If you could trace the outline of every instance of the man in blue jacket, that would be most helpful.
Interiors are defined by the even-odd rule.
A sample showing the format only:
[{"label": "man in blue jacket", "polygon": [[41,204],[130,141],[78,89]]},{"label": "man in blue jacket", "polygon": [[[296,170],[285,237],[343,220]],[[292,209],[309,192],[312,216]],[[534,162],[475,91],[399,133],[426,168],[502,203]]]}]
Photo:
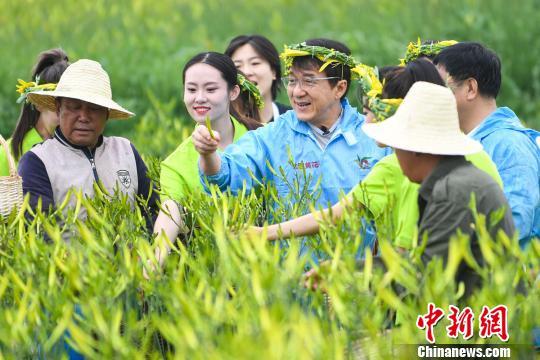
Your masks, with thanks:
[{"label": "man in blue jacket", "polygon": [[524,247],[535,237],[540,237],[540,133],[524,127],[514,112],[508,107],[497,107],[496,100],[501,84],[501,62],[496,54],[479,43],[471,42],[462,42],[444,49],[434,58],[434,63],[455,95],[462,128],[472,138],[481,143],[496,165],[503,181],[504,191],[511,207],[516,228],[519,232],[520,245]]},{"label": "man in blue jacket", "polygon": [[[281,115],[279,120],[255,131],[250,131],[234,144],[229,145],[223,154],[216,153],[219,134],[212,138],[208,129],[203,126],[197,127],[193,134],[194,145],[201,155],[199,163],[202,181],[218,185],[221,190],[229,188],[234,194],[245,186],[249,191],[260,182],[274,182],[281,199],[292,194],[292,204],[302,200],[296,198],[288,184],[293,184],[297,178],[300,182],[299,190],[306,186],[310,193],[321,191],[315,206],[327,207],[338,202],[340,193],[346,194],[365,177],[376,162],[392,151],[387,148],[379,148],[375,142],[364,134],[361,128],[365,118],[356,109],[350,106],[346,96],[351,81],[351,69],[354,65],[349,49],[341,43],[325,39],[314,39],[291,47],[281,55],[290,69],[284,81],[293,110]],[[285,177],[280,176],[280,167]]]}]

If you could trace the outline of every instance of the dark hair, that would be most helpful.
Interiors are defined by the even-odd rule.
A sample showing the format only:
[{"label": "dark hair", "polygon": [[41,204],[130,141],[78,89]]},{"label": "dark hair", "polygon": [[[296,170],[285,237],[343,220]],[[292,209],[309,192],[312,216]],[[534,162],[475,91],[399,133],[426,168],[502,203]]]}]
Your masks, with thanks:
[{"label": "dark hair", "polygon": [[[52,83],[58,83],[62,74],[69,65],[69,60],[67,55],[60,47],[42,52],[38,55],[37,61],[32,71],[32,81],[36,81],[39,77],[39,84]],[[25,102],[22,107],[15,129],[12,135],[12,139],[11,148],[15,159],[18,160],[22,155],[22,145],[24,137],[37,123],[40,113],[32,104]]]},{"label": "dark hair", "polygon": [[384,83],[382,95],[382,98],[404,98],[409,90],[415,82],[420,81],[428,82],[443,86],[446,86],[435,66],[428,60],[420,58],[409,62],[406,66],[394,68],[394,69],[387,72],[384,78]]},{"label": "dark hair", "polygon": [[[351,80],[351,71],[350,67],[342,64],[332,64],[325,68],[324,72],[327,77],[337,77],[337,79],[332,79],[328,80],[333,88],[339,80],[347,80],[347,88],[341,99],[342,99],[346,96],[350,86]],[[320,38],[315,39],[311,39],[304,41],[307,45],[324,47],[329,49],[333,49],[349,55],[352,53],[347,46],[340,42],[328,39]],[[312,56],[302,56],[300,57],[294,57],[293,62],[293,67],[297,67],[303,69],[310,69],[315,68],[318,70],[323,64],[323,62],[317,58]]]},{"label": "dark hair", "polygon": [[[261,118],[259,109],[257,106],[256,100],[255,102],[253,96],[249,91],[243,91],[242,87],[240,87],[241,90],[239,95],[236,99],[231,102],[231,106],[236,113],[245,118],[249,118],[258,123],[261,123]],[[241,71],[237,71],[241,74],[245,77],[245,75]]]},{"label": "dark hair", "polygon": [[479,93],[485,96],[496,98],[499,92],[501,84],[501,63],[499,58],[496,53],[477,42],[461,42],[443,49],[433,60],[436,65],[442,65],[451,77],[458,81],[465,80],[469,78],[473,78],[477,81]]},{"label": "dark hair", "polygon": [[[204,52],[195,56],[188,61],[184,67],[182,76],[184,85],[185,83],[185,79],[186,71],[192,66],[199,63],[207,64],[218,70],[221,74],[222,78],[226,81],[229,91],[233,89],[234,86],[238,84],[237,76],[238,72],[231,58],[223,54],[215,52]],[[235,106],[229,105],[229,113],[234,117],[249,130],[253,130],[263,125],[254,119],[238,112],[235,108]],[[254,100],[252,96],[244,100],[249,102]]]},{"label": "dark hair", "polygon": [[270,67],[275,73],[276,78],[272,81],[271,92],[273,101],[275,100],[280,89],[281,85],[281,77],[282,75],[279,54],[275,47],[266,37],[259,35],[239,35],[231,40],[225,51],[225,55],[230,57],[241,47],[247,44],[251,45],[258,55],[269,63]]}]

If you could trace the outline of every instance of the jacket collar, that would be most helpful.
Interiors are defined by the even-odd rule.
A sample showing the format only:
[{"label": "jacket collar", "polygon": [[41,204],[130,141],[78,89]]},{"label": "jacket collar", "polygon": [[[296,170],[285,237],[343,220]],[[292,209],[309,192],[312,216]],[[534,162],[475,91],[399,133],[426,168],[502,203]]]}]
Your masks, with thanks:
[{"label": "jacket collar", "polygon": [[422,182],[419,190],[419,194],[426,202],[430,201],[435,184],[442,178],[452,171],[456,168],[468,163],[464,156],[443,156],[437,165],[433,170],[429,176]]},{"label": "jacket collar", "polygon": [[[62,144],[67,147],[80,150],[90,150],[90,149],[88,147],[82,146],[77,145],[72,143],[68,140],[67,139],[61,131],[60,127],[59,126],[55,129],[54,138],[57,140]],[[103,144],[103,135],[99,135],[98,142],[95,148],[91,149],[92,151],[99,147]]]},{"label": "jacket collar", "polygon": [[506,107],[499,107],[485,119],[483,121],[478,127],[472,136],[473,139],[480,140],[484,138],[495,131],[503,129],[509,129],[514,130],[521,131],[525,130],[518,117],[510,108]]}]

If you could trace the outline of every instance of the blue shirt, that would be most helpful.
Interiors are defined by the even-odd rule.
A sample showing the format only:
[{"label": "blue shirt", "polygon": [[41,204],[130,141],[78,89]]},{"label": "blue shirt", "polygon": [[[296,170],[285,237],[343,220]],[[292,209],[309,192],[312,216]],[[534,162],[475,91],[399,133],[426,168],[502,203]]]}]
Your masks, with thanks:
[{"label": "blue shirt", "polygon": [[[236,195],[245,185],[248,191],[256,186],[256,182],[250,175],[250,171],[259,182],[274,182],[280,197],[286,197],[290,191],[288,184],[293,184],[297,177],[300,181],[300,190],[304,185],[302,173],[306,170],[306,177],[311,179],[307,186],[310,192],[316,191],[316,184],[320,177],[320,196],[315,204],[325,207],[338,202],[340,193],[346,194],[367,175],[375,163],[392,151],[388,148],[381,148],[361,130],[365,118],[344,99],[342,103],[343,110],[341,122],[325,149],[320,146],[308,124],[298,119],[295,112],[291,110],[280,116],[279,120],[246,134],[237,142],[228,146],[223,153],[219,154],[221,158],[221,168],[217,174],[206,177],[209,183],[218,185],[222,192],[228,188]],[[205,176],[201,174],[201,183],[205,184]],[[280,175],[280,167],[283,171],[284,179]],[[273,170],[266,165],[268,161]],[[292,204],[298,200],[293,197]]]},{"label": "blue shirt", "polygon": [[532,238],[540,236],[540,133],[534,130],[525,128],[512,110],[507,107],[501,107],[496,110],[483,121],[470,137],[481,142],[486,152],[490,155],[498,170],[503,182],[505,194],[510,205],[516,228],[519,232],[520,245],[524,247],[530,242]]}]

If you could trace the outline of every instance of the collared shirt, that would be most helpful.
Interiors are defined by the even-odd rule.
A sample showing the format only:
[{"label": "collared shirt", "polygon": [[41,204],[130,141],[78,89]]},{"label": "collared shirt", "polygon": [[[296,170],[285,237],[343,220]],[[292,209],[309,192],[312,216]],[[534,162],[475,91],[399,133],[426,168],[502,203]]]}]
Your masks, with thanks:
[{"label": "collared shirt", "polygon": [[[469,207],[472,194],[474,194],[477,212],[487,216],[505,206],[505,211],[502,219],[492,227],[487,229],[494,238],[499,228],[511,237],[515,230],[509,206],[499,185],[489,176],[468,162],[461,156],[453,156],[451,157],[443,157],[433,171],[422,183],[419,190],[418,205],[420,211],[419,228],[420,239],[427,235],[427,243],[422,260],[427,261],[434,257],[442,257],[445,264],[447,259],[450,240],[459,229],[463,234],[470,236],[470,244],[473,255],[481,266],[483,262],[476,233],[473,226],[475,222],[473,213]],[[457,274],[457,281],[464,281],[469,292],[477,283],[479,279],[471,269],[461,264]]]},{"label": "collared shirt", "polygon": [[318,142],[322,149],[325,149],[328,144],[337,133],[336,130],[339,126],[343,117],[343,109],[342,109],[338,118],[336,122],[332,126],[331,128],[324,131],[317,127],[309,123],[309,125]]}]

